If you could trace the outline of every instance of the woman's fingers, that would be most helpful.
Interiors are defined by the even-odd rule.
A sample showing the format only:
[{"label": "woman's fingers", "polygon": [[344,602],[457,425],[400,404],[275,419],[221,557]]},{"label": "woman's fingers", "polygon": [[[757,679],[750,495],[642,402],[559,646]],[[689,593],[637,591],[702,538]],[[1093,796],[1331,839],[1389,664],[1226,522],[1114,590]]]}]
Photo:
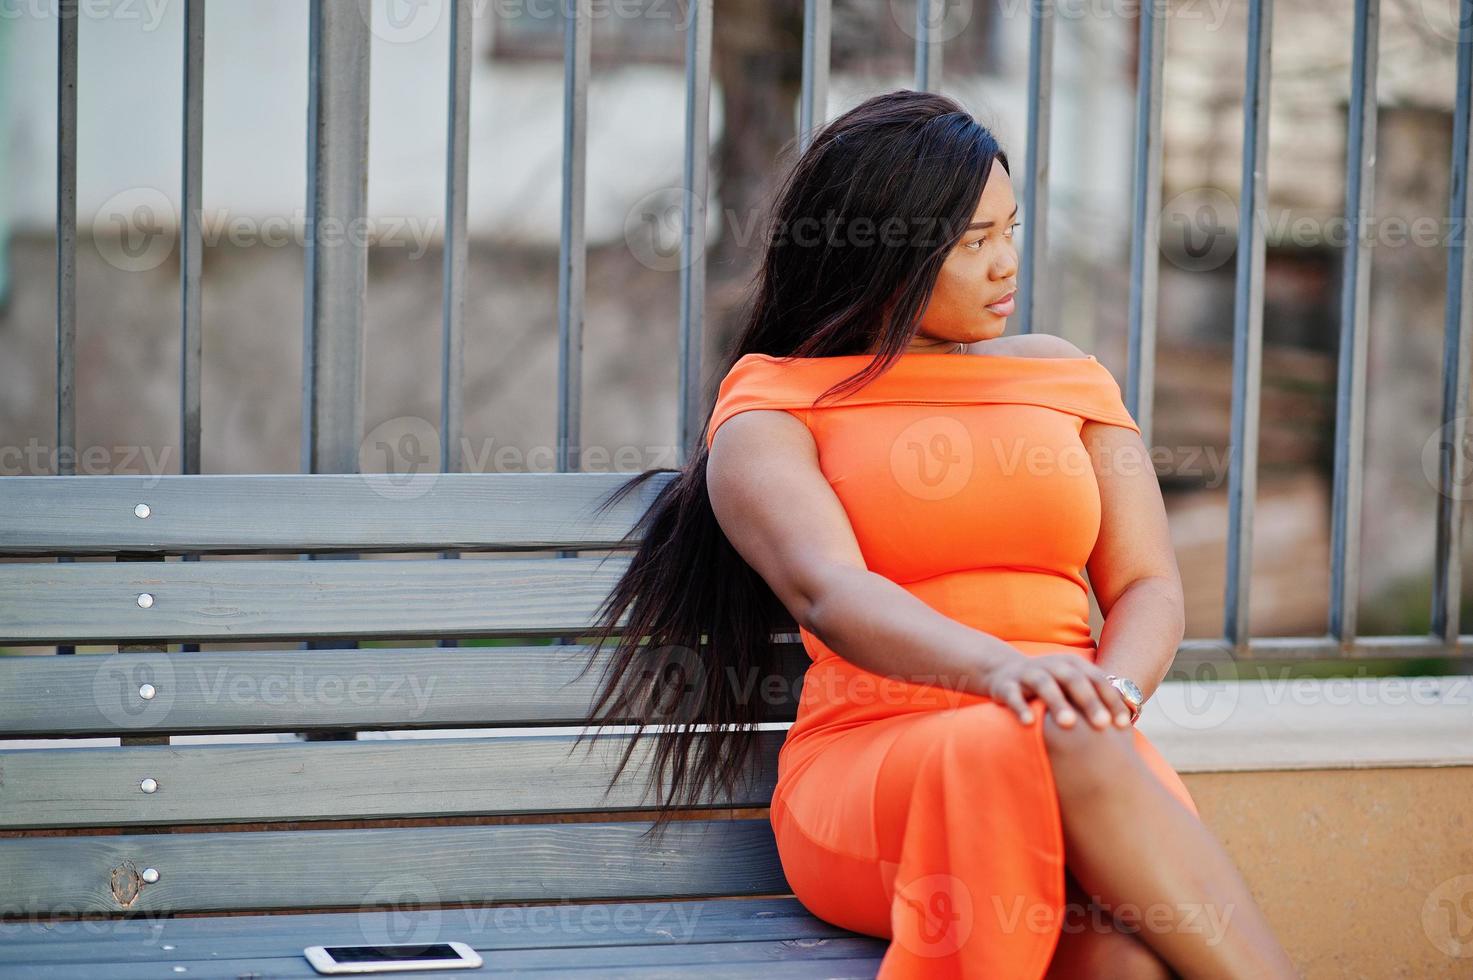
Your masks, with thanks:
[{"label": "woman's fingers", "polygon": [[1106,679],[1104,671],[1098,671],[1098,677],[1092,675],[1095,685],[1101,696],[1117,727],[1124,728],[1130,727],[1131,710],[1124,697],[1118,689]]},{"label": "woman's fingers", "polygon": [[1060,725],[1069,726],[1075,721],[1076,715],[1060,685],[1052,673],[1040,664],[1032,664],[1023,674],[1025,681],[1046,703]]},{"label": "woman's fingers", "polygon": [[1058,724],[1065,727],[1071,727],[1080,713],[1098,730],[1109,729],[1113,717],[1119,727],[1129,726],[1130,709],[1120,692],[1107,680],[1105,671],[1072,655],[1041,655],[1029,659],[1028,663],[1012,663],[994,679],[993,697],[1009,706],[1024,724],[1031,723],[1033,713],[1029,701],[1034,697],[1041,699]]},{"label": "woman's fingers", "polygon": [[1032,710],[1028,704],[1021,684],[1016,681],[1005,681],[1001,686],[1001,700],[1015,711],[1022,722],[1026,724],[1032,721]]},{"label": "woman's fingers", "polygon": [[996,678],[989,694],[993,699],[1005,704],[1015,712],[1024,725],[1032,722],[1032,710],[1028,703],[1026,694],[1020,681],[1012,677]]},{"label": "woman's fingers", "polygon": [[1060,668],[1060,679],[1087,720],[1097,728],[1103,730],[1109,727],[1111,713],[1107,708],[1091,676],[1072,667]]}]

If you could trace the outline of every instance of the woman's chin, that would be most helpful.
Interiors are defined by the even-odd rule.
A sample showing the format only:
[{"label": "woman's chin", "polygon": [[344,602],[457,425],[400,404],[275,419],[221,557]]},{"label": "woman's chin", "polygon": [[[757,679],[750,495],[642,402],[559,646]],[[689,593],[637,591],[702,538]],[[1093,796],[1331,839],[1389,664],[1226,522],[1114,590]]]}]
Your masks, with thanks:
[{"label": "woman's chin", "polygon": [[994,315],[990,313],[986,315],[988,321],[973,332],[973,337],[965,342],[969,343],[976,343],[1001,337],[1006,333],[1007,318]]}]

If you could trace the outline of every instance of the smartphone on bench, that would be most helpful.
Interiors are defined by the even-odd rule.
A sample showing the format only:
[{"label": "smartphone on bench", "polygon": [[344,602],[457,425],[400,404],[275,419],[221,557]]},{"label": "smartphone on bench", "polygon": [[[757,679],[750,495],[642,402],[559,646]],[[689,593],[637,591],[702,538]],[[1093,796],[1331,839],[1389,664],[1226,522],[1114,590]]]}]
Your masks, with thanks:
[{"label": "smartphone on bench", "polygon": [[473,948],[461,942],[354,946],[312,946],[304,949],[304,955],[311,966],[320,974],[365,974],[417,970],[472,969],[482,967],[483,959]]}]

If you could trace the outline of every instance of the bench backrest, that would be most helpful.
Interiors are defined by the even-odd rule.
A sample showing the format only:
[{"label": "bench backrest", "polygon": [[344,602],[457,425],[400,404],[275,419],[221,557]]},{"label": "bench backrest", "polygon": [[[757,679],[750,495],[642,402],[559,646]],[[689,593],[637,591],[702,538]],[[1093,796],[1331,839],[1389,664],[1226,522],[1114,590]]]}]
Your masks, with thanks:
[{"label": "bench backrest", "polygon": [[[646,837],[653,799],[645,791],[653,738],[644,738],[613,791],[604,793],[627,736],[612,732],[569,752],[602,675],[602,655],[587,671],[586,631],[626,562],[620,543],[669,476],[662,473],[604,512],[597,507],[629,474],[426,474],[407,481],[387,475],[15,477],[0,481],[0,646],[20,655],[76,646],[76,655],[0,656],[0,740],[116,736],[120,745],[0,750],[0,912],[7,916],[160,913],[600,898],[784,894],[787,889],[766,819],[783,729],[766,726],[749,786],[681,816],[656,847]],[[200,734],[522,728],[505,736],[201,743]],[[790,633],[782,638],[784,697],[766,699],[773,723],[791,721],[806,655]],[[449,645],[471,638],[496,638],[507,645]]]}]

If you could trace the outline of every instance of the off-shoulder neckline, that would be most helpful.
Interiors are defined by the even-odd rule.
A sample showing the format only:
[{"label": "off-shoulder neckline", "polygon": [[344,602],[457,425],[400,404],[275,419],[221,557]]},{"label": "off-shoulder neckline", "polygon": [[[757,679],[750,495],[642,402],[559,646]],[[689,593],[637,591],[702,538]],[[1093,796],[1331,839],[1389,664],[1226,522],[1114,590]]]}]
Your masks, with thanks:
[{"label": "off-shoulder neckline", "polygon": [[[971,362],[989,360],[1017,362],[1024,361],[1077,363],[1098,361],[1094,354],[1088,354],[1078,357],[1066,357],[988,354],[935,354],[905,351],[898,356],[893,363],[926,359],[935,359],[942,362],[961,361]],[[808,357],[796,356],[780,356],[757,352],[751,352],[738,359],[756,358],[772,362],[811,362],[875,360],[878,355],[868,354],[834,355]]]}]

